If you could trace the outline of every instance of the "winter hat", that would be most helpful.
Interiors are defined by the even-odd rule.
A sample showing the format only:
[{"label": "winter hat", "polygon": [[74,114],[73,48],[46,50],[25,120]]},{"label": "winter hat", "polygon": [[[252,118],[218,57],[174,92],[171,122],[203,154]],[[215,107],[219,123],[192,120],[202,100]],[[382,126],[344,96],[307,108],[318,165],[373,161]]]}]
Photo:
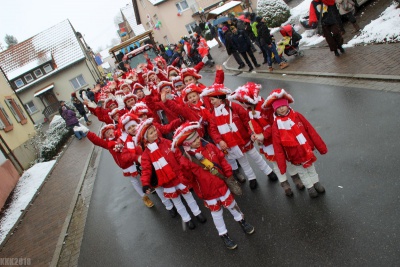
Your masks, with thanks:
[{"label": "winter hat", "polygon": [[180,72],[179,69],[178,69],[175,67],[171,65],[170,64],[167,68],[167,75],[169,79],[170,73],[170,72],[175,71],[179,76]]},{"label": "winter hat", "polygon": [[76,93],[74,92],[72,93],[71,94],[72,97],[76,97]]},{"label": "winter hat", "polygon": [[204,89],[200,95],[200,97],[214,97],[220,99],[226,99],[226,96],[232,93],[232,91],[228,88],[226,87],[222,84],[214,84]]},{"label": "winter hat", "polygon": [[262,106],[262,108],[270,108],[271,106],[275,109],[284,104],[284,102],[278,102],[274,107],[273,103],[279,99],[286,99],[287,101],[286,105],[293,103],[294,103],[294,98],[283,89],[279,88],[278,89],[274,89],[270,94],[265,101]]},{"label": "winter hat", "polygon": [[137,103],[132,107],[131,112],[132,113],[136,114],[137,116],[141,116],[141,115],[149,113],[149,110],[146,104],[142,102],[138,103]]},{"label": "winter hat", "polygon": [[111,130],[109,129],[115,130],[115,126],[112,124],[106,124],[108,125],[104,125],[100,130],[100,136],[102,139],[106,139],[105,137],[105,133],[109,130]]},{"label": "winter hat", "polygon": [[192,83],[190,84],[183,89],[181,93],[182,93],[182,97],[185,102],[188,101],[187,96],[188,94],[192,92],[197,92],[195,93],[201,94],[202,92],[201,88],[200,88],[196,85]]},{"label": "winter hat", "polygon": [[123,97],[123,100],[126,106],[126,101],[133,98],[134,98],[136,102],[137,98],[137,96],[131,93],[128,94]]},{"label": "winter hat", "polygon": [[153,71],[151,70],[150,69],[147,73],[143,74],[143,78],[147,81],[148,80],[150,76],[155,75],[157,74]]},{"label": "winter hat", "polygon": [[251,82],[247,82],[246,84],[237,88],[232,94],[228,96],[228,100],[237,102],[242,103],[247,103],[255,105],[262,99],[259,95],[259,93],[262,87],[260,84],[258,84]]},{"label": "winter hat", "polygon": [[139,83],[135,83],[133,86],[133,93],[135,94],[137,90],[142,90],[143,92],[144,87]]},{"label": "winter hat", "polygon": [[193,76],[196,80],[197,78],[197,80],[202,78],[203,77],[199,74],[197,72],[194,68],[185,68],[187,69],[182,69],[181,72],[182,79],[185,80],[183,79],[187,76]]},{"label": "winter hat", "polygon": [[109,117],[113,120],[113,116],[118,113],[119,109],[118,108],[114,108],[111,112],[108,113]]},{"label": "winter hat", "polygon": [[110,109],[110,107],[113,103],[114,104],[118,106],[118,104],[115,100],[110,98],[106,98],[104,101],[104,107]]},{"label": "winter hat", "polygon": [[134,114],[130,113],[125,113],[119,120],[121,130],[122,128],[126,133],[128,129],[131,125],[137,125],[140,123],[140,119]]},{"label": "winter hat", "polygon": [[137,128],[137,132],[134,141],[136,146],[137,145],[141,143],[141,142],[146,140],[146,134],[149,127],[153,125],[153,118],[150,118],[143,121],[139,124]]},{"label": "winter hat", "polygon": [[125,95],[123,91],[121,90],[117,90],[117,92],[116,90],[114,94],[115,96],[119,95],[124,96]]},{"label": "winter hat", "polygon": [[127,80],[123,80],[125,81],[119,86],[119,90],[122,90],[124,86],[125,87],[129,87],[127,88],[131,89],[131,85],[132,81],[125,79]]},{"label": "winter hat", "polygon": [[154,58],[154,62],[155,60],[156,64],[161,63],[165,64],[163,65],[167,65],[167,64],[164,58],[160,56],[158,56]]},{"label": "winter hat", "polygon": [[176,86],[180,86],[184,85],[183,81],[181,77],[182,76],[177,76],[173,78],[172,81],[174,88],[176,88]]},{"label": "winter hat", "polygon": [[172,151],[174,151],[177,146],[183,146],[185,150],[186,151],[190,149],[190,145],[199,137],[197,130],[201,127],[199,122],[186,122],[177,128],[175,132],[173,137],[173,141],[171,147]]},{"label": "winter hat", "polygon": [[257,16],[255,19],[256,22],[259,23],[262,21],[262,17],[261,16]]},{"label": "winter hat", "polygon": [[161,93],[164,88],[170,87],[170,88],[172,92],[173,87],[173,83],[165,81],[160,81],[162,82],[158,83],[157,88],[158,93]]},{"label": "winter hat", "polygon": [[289,104],[287,99],[283,98],[279,99],[278,99],[273,102],[272,101],[272,106],[274,110],[275,112],[276,110],[276,109],[282,106],[288,106]]},{"label": "winter hat", "polygon": [[225,31],[223,32],[228,31],[228,27],[227,26],[224,26],[222,27],[222,31]]}]

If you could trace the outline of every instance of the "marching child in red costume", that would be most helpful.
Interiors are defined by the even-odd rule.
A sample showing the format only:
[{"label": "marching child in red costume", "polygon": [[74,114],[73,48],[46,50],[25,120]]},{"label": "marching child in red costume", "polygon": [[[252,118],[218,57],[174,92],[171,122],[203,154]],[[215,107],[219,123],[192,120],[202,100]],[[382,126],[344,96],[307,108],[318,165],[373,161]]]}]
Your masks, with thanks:
[{"label": "marching child in red costume", "polygon": [[286,174],[286,162],[289,161],[295,168],[299,175],[311,198],[317,197],[319,193],[323,193],[326,191],[319,181],[318,175],[315,169],[314,163],[317,159],[312,150],[316,148],[322,156],[328,152],[326,145],[320,136],[314,128],[303,115],[293,110],[289,104],[294,102],[292,96],[283,89],[274,89],[266,100],[266,106],[274,108],[274,123],[272,127],[273,147],[274,147],[276,160],[281,173]]},{"label": "marching child in red costume", "polygon": [[[232,174],[232,170],[229,164],[225,159],[225,155],[214,145],[210,143],[203,143],[197,131],[202,126],[197,122],[187,122],[176,130],[172,147],[173,150],[177,146],[183,146],[186,156],[181,157],[180,162],[182,167],[193,174],[190,181],[197,196],[203,200],[206,207],[210,209],[213,220],[219,234],[225,245],[228,249],[235,249],[238,245],[229,237],[223,217],[223,206],[232,214],[234,218],[240,225],[245,233],[250,234],[254,233],[254,227],[244,220],[244,216],[237,205],[233,196],[224,181],[211,172],[217,170],[222,175],[229,179],[233,179]],[[193,163],[193,157],[202,162],[206,159],[215,166],[213,170],[206,170],[199,164]]]},{"label": "marching child in red costume", "polygon": [[153,124],[151,118],[141,122],[138,127],[137,134],[135,138],[135,146],[141,145],[144,150],[141,158],[142,172],[141,180],[143,187],[143,192],[149,194],[152,187],[163,187],[164,196],[173,202],[178,212],[189,229],[194,229],[195,225],[181,200],[180,195],[184,197],[188,206],[199,222],[205,223],[206,219],[202,214],[196,202],[184,181],[183,173],[177,158],[180,159],[181,155],[179,151],[171,152],[171,141],[158,137],[158,133],[156,128]]},{"label": "marching child in red costume", "polygon": [[[278,179],[287,196],[292,196],[293,194],[286,176],[281,174],[277,164],[276,164],[274,151],[272,141],[272,134],[271,127],[273,123],[273,112],[272,108],[270,109],[263,108],[264,100],[259,94],[262,85],[249,82],[235,90],[235,92],[228,97],[229,100],[238,102],[248,111],[249,123],[249,127],[251,124],[252,135],[251,137],[253,141],[257,141],[260,149],[260,153],[264,154],[265,158],[273,164],[273,168]],[[301,190],[305,188],[301,181],[299,176],[290,163],[287,164],[287,169],[298,189]]]},{"label": "marching child in red costume", "polygon": [[251,139],[251,131],[249,127],[249,118],[247,112],[243,107],[236,103],[231,102],[226,99],[227,95],[231,94],[231,90],[227,88],[222,84],[215,84],[202,91],[201,97],[208,96],[214,108],[210,122],[209,132],[215,143],[219,146],[222,151],[226,151],[226,159],[231,165],[240,183],[246,181],[241,177],[236,160],[238,160],[244,172],[248,178],[251,189],[255,189],[257,185],[256,175],[249,163],[247,156],[249,156],[267,176],[272,180],[277,180],[276,175],[257,151],[255,148]]}]

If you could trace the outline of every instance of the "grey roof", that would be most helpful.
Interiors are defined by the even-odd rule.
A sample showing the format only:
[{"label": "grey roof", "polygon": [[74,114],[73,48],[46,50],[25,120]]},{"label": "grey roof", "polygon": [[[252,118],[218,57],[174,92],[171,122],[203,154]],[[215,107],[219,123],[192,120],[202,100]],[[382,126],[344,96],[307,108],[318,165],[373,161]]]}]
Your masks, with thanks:
[{"label": "grey roof", "polygon": [[139,35],[145,32],[146,31],[142,24],[138,25],[137,24],[135,15],[134,10],[132,4],[129,4],[122,8],[121,7],[121,11],[122,13],[125,17],[133,31],[135,35]]},{"label": "grey roof", "polygon": [[[10,80],[28,71],[32,70],[40,64],[50,59],[48,57],[53,57],[56,67],[55,71],[58,71],[86,57],[85,56],[79,43],[75,35],[73,28],[68,20],[65,20],[51,27],[24,41],[19,43],[0,53],[0,64],[8,79]],[[39,78],[42,79],[52,74],[54,72],[51,72]],[[23,87],[19,88],[18,91],[32,84],[31,82]]]}]

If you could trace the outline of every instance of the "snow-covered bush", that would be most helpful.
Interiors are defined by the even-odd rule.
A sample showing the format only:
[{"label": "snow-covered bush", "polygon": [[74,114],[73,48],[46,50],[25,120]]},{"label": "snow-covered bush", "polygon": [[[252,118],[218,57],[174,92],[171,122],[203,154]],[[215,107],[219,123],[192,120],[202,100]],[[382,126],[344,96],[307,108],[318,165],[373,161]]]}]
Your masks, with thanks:
[{"label": "snow-covered bush", "polygon": [[54,156],[56,156],[69,137],[74,133],[66,127],[65,121],[62,119],[51,123],[53,124],[49,128],[46,133],[46,138],[40,147],[39,162],[47,161],[52,160]]},{"label": "snow-covered bush", "polygon": [[275,27],[279,27],[283,23],[287,21],[291,14],[290,13],[290,9],[286,3],[282,0],[258,0],[257,7],[257,12],[258,16],[264,17],[266,21],[266,23],[270,28]]}]

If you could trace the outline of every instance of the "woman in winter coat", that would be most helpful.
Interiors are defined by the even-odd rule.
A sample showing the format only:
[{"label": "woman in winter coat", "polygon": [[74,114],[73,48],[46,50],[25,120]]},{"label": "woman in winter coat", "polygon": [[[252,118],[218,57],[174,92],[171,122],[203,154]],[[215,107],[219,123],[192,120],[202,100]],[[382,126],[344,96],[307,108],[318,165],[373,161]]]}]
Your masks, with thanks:
[{"label": "woman in winter coat", "polygon": [[87,117],[86,112],[84,105],[77,97],[75,92],[71,93],[71,101],[81,116],[83,116],[85,121],[88,126],[92,123],[91,122]]},{"label": "woman in winter coat", "polygon": [[84,137],[86,137],[86,133],[85,135],[82,131],[75,130],[74,127],[79,127],[79,121],[76,116],[75,112],[74,112],[66,107],[67,106],[63,106],[62,109],[62,113],[61,115],[64,120],[65,120],[67,128],[71,129],[73,130],[76,137],[80,140]]},{"label": "woman in winter coat", "polygon": [[347,18],[352,24],[355,30],[350,33],[356,33],[360,31],[360,28],[356,21],[356,19],[353,13],[355,12],[355,5],[353,1],[351,0],[335,0],[336,5],[339,11],[339,14],[342,15],[346,16]]}]

